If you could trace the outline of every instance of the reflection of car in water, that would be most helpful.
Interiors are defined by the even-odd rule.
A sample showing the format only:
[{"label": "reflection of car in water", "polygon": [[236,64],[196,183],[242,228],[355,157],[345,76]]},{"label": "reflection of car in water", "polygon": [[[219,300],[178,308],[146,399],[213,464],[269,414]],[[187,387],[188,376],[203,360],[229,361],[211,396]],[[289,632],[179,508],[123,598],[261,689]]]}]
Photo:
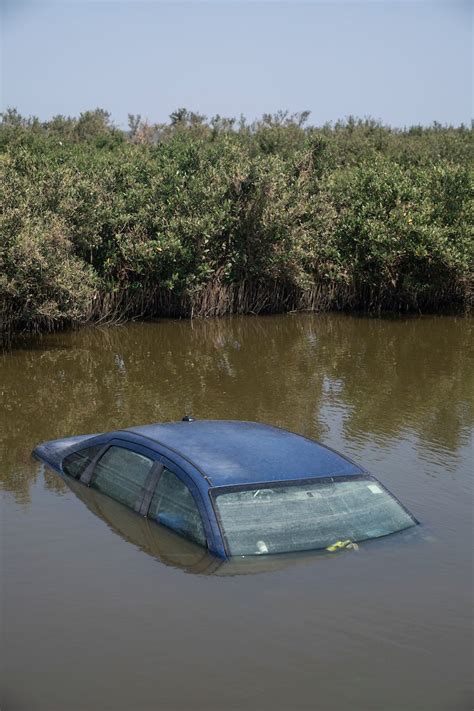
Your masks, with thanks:
[{"label": "reflection of car in water", "polygon": [[[378,538],[416,525],[416,520],[377,480],[356,464],[331,449],[299,435],[277,428],[255,423],[234,421],[187,421],[151,425],[108,433],[55,440],[38,446],[33,452],[36,456],[68,479],[76,480],[109,496],[142,516],[155,521],[186,539],[206,566],[204,549],[221,558],[302,552],[327,548],[334,549],[372,538]],[[147,537],[154,527],[143,521],[140,536]],[[103,502],[99,515],[103,516]]]},{"label": "reflection of car in water", "polygon": [[187,572],[202,574],[210,574],[226,561],[212,555],[204,548],[196,543],[177,534],[166,527],[158,525],[153,521],[141,516],[137,516],[133,511],[91,487],[86,487],[69,477],[65,477],[66,484],[88,508],[92,513],[103,520],[112,531],[147,554],[173,567],[181,568]]}]

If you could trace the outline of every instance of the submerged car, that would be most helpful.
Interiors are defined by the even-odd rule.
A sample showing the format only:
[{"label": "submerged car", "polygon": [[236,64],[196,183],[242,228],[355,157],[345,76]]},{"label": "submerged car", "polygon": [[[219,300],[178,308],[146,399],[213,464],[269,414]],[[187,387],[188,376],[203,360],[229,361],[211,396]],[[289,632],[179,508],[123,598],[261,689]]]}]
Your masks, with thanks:
[{"label": "submerged car", "polygon": [[[144,516],[139,516],[132,510],[92,487],[86,486],[71,477],[67,476],[62,479],[68,490],[96,517],[114,534],[143,553],[166,566],[179,569],[187,574],[206,576],[230,577],[280,571],[297,568],[308,564],[319,565],[321,570],[332,554],[324,550],[307,550],[275,555],[257,555],[235,556],[224,558],[213,555],[204,547],[164,526],[160,525]],[[397,536],[391,536],[391,544],[397,546],[411,546],[416,532],[416,526],[404,532],[403,540],[397,540]],[[390,547],[386,545],[383,549],[389,554]]]},{"label": "submerged car", "polygon": [[252,422],[184,419],[180,422],[154,424],[106,433],[55,440],[38,445],[33,452],[34,456],[62,475],[70,477],[109,496],[124,505],[204,547],[219,557],[277,554],[328,548],[332,550],[366,540],[385,536],[416,525],[416,519],[382,484],[365,470],[344,456],[323,445],[300,435],[272,426]]}]

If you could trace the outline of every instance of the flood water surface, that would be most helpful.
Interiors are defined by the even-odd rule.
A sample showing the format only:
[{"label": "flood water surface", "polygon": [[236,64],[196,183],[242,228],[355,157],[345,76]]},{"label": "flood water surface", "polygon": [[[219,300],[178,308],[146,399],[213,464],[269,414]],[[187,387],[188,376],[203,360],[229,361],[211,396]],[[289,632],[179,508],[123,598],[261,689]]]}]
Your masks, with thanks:
[{"label": "flood water surface", "polygon": [[[451,711],[472,709],[472,439],[473,405],[472,320],[460,316],[387,319],[305,314],[268,317],[240,317],[202,322],[164,321],[27,338],[1,357],[1,486],[2,711],[164,711],[185,710]],[[364,465],[404,503],[422,525],[389,537],[360,544],[358,551],[241,558],[224,562],[81,484],[66,481],[31,458],[32,447],[44,440],[181,418],[186,413],[202,418],[254,420],[278,425],[322,441]]]}]

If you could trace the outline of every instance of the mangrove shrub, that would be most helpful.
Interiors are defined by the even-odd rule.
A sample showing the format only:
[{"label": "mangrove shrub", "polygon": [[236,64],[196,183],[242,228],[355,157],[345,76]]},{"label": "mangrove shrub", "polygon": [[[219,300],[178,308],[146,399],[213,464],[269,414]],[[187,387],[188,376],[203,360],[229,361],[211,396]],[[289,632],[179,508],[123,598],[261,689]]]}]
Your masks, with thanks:
[{"label": "mangrove shrub", "polygon": [[352,119],[319,128],[307,126],[308,113],[267,115],[253,124],[217,116],[210,120],[181,108],[172,114],[169,124],[153,125],[131,115],[129,132],[114,127],[107,111],[87,111],[77,119],[58,116],[48,122],[24,118],[12,109],[3,114],[0,130],[0,166],[2,201],[0,260],[0,312],[2,332],[51,328],[64,324],[167,313],[177,315],[272,311],[299,308],[324,309],[419,310],[469,306],[472,295],[472,128],[434,126],[395,130],[373,121]]}]

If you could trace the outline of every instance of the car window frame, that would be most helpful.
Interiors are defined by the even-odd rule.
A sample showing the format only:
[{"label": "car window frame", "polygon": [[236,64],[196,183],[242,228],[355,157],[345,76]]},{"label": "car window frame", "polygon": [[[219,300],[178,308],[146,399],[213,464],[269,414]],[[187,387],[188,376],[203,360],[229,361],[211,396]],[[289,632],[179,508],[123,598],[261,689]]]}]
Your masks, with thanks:
[{"label": "car window frame", "polygon": [[[93,484],[97,464],[110,447],[117,447],[135,452],[150,459],[153,463],[144,486],[145,491],[137,499],[132,510],[147,519],[148,513],[152,499],[159,481],[164,470],[167,469],[179,479],[189,490],[200,516],[204,531],[206,542],[203,548],[211,550],[211,544],[214,540],[214,536],[209,518],[209,514],[199,488],[190,476],[175,462],[162,452],[151,448],[143,444],[125,439],[115,437],[106,442],[86,468],[80,477],[76,480],[88,486]],[[75,450],[85,449],[93,445],[89,444],[88,446]]]},{"label": "car window frame", "polygon": [[[173,474],[187,487],[191,494],[201,517],[206,540],[206,548],[211,551],[216,547],[215,537],[210,518],[210,513],[198,485],[193,479],[181,466],[162,451],[157,448],[155,453],[159,460],[163,465],[164,469],[168,469]],[[198,477],[202,477],[201,472]]]},{"label": "car window frame", "polygon": [[78,480],[87,486],[91,487],[97,475],[96,467],[98,463],[110,448],[114,447],[128,450],[145,457],[151,461],[151,467],[144,484],[132,507],[130,509],[141,515],[142,508],[148,499],[150,500],[158,480],[162,473],[163,467],[157,459],[156,454],[148,447],[115,438],[111,440],[108,440],[86,468]]},{"label": "car window frame", "polygon": [[[60,469],[62,474],[68,476],[68,477],[80,482],[85,474],[104,452],[104,445],[100,442],[97,444],[83,443],[86,445],[79,448],[75,448],[66,452],[65,456],[62,457],[60,464]],[[72,456],[97,447],[99,448],[96,454],[89,462],[83,471],[80,476],[74,476],[70,474],[64,469],[64,465],[67,459],[68,459]]]}]

